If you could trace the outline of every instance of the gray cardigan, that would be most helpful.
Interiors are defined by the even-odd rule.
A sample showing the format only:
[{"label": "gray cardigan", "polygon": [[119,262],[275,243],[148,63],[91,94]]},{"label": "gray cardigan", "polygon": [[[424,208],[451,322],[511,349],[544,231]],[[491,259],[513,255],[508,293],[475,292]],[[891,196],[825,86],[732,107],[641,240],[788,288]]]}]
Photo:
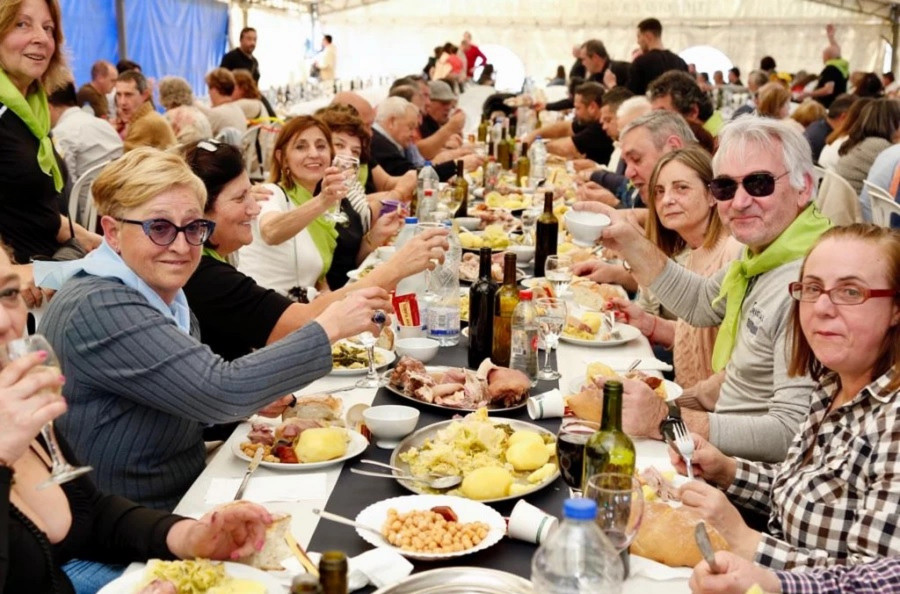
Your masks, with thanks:
[{"label": "gray cardigan", "polygon": [[93,481],[105,492],[121,495],[150,507],[172,510],[202,470],[206,459],[202,433],[206,425],[234,422],[250,415],[276,399],[298,389],[327,374],[332,367],[330,341],[321,326],[312,322],[276,343],[229,363],[200,343],[197,322],[192,314],[191,337],[148,303],[139,292],[114,279],[82,275],[67,282],[52,301],[40,327],[58,353],[66,380],[64,391],[70,409],[56,424],[73,448],[80,461],[94,466]]}]

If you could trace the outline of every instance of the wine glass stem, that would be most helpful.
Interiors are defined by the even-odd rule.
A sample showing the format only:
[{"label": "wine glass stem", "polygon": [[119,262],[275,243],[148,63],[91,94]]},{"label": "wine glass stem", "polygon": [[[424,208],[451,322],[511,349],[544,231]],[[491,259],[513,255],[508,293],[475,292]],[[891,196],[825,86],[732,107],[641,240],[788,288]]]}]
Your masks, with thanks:
[{"label": "wine glass stem", "polygon": [[367,380],[377,380],[377,375],[375,369],[375,359],[374,344],[366,347],[369,362],[367,376]]},{"label": "wine glass stem", "polygon": [[545,357],[544,372],[553,372],[549,362],[550,354],[552,346],[550,340],[545,338],[546,347],[545,350]]},{"label": "wine glass stem", "polygon": [[69,465],[62,454],[60,450],[54,428],[53,421],[49,421],[41,428],[41,433],[47,445],[52,461],[52,467],[51,474],[56,474],[65,470]]}]

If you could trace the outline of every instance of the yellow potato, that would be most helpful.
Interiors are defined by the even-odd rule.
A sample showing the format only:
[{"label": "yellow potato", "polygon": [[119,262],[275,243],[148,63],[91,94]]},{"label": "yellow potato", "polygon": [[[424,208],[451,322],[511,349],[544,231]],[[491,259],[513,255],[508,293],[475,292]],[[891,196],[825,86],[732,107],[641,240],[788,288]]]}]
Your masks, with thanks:
[{"label": "yellow potato", "polygon": [[620,379],[620,376],[609,366],[601,362],[591,362],[586,369],[586,380],[589,381],[596,377],[603,377],[616,379]]},{"label": "yellow potato", "polygon": [[521,442],[535,442],[543,445],[544,443],[543,438],[537,432],[526,430],[520,430],[514,432],[509,438],[506,445],[509,447]]},{"label": "yellow potato", "polygon": [[516,496],[524,494],[531,491],[535,488],[533,484],[513,483],[509,489],[509,496]]},{"label": "yellow potato", "polygon": [[537,484],[542,482],[549,478],[555,472],[557,468],[555,464],[551,462],[546,463],[542,467],[528,475],[527,481],[532,484]]},{"label": "yellow potato", "polygon": [[508,462],[518,471],[528,471],[537,469],[546,464],[550,456],[543,442],[526,441],[522,441],[507,448],[506,457]]},{"label": "yellow potato", "polygon": [[477,500],[495,499],[507,496],[510,487],[513,483],[513,478],[509,471],[500,467],[482,467],[471,472],[464,479],[461,486],[461,491],[464,496],[470,499]]},{"label": "yellow potato", "polygon": [[238,579],[233,579],[223,585],[214,587],[206,591],[209,594],[265,594],[267,590],[263,584],[252,580]]},{"label": "yellow potato", "polygon": [[332,427],[326,428],[311,428],[303,431],[295,447],[295,451],[299,460],[305,463],[320,462],[334,459],[344,455],[347,450],[348,437],[345,429]]},{"label": "yellow potato", "polygon": [[471,233],[460,233],[459,237],[461,245],[465,248],[472,249],[479,248],[483,246],[483,242],[482,237]]}]

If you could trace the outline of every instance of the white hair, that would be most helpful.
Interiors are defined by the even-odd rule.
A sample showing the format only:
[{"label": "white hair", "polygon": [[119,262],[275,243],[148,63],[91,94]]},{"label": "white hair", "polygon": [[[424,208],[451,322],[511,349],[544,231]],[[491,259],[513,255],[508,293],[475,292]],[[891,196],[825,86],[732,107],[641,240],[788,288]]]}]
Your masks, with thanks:
[{"label": "white hair", "polygon": [[410,112],[418,113],[418,108],[407,100],[401,97],[393,96],[386,99],[379,104],[377,109],[375,121],[381,125],[389,120],[402,117]]},{"label": "white hair", "polygon": [[652,105],[645,95],[631,97],[622,102],[616,112],[616,117],[634,119],[639,116],[644,114],[652,109]]}]

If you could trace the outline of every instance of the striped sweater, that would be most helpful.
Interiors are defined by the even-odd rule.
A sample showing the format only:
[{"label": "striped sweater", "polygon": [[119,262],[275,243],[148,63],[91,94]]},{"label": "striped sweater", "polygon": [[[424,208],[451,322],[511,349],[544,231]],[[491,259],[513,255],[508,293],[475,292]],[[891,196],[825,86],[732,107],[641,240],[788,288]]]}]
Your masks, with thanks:
[{"label": "striped sweater", "polygon": [[172,510],[204,467],[205,451],[201,432],[206,425],[232,422],[246,417],[281,396],[298,389],[327,374],[331,368],[331,345],[322,327],[313,322],[276,343],[228,363],[200,342],[196,319],[192,316],[192,336],[188,336],[149,304],[140,293],[116,280],[82,275],[67,282],[52,301],[40,327],[59,355],[66,380],[64,392],[70,408],[57,422],[57,429],[64,434],[81,462],[94,466],[93,480],[101,490],[123,496],[153,508]]}]

